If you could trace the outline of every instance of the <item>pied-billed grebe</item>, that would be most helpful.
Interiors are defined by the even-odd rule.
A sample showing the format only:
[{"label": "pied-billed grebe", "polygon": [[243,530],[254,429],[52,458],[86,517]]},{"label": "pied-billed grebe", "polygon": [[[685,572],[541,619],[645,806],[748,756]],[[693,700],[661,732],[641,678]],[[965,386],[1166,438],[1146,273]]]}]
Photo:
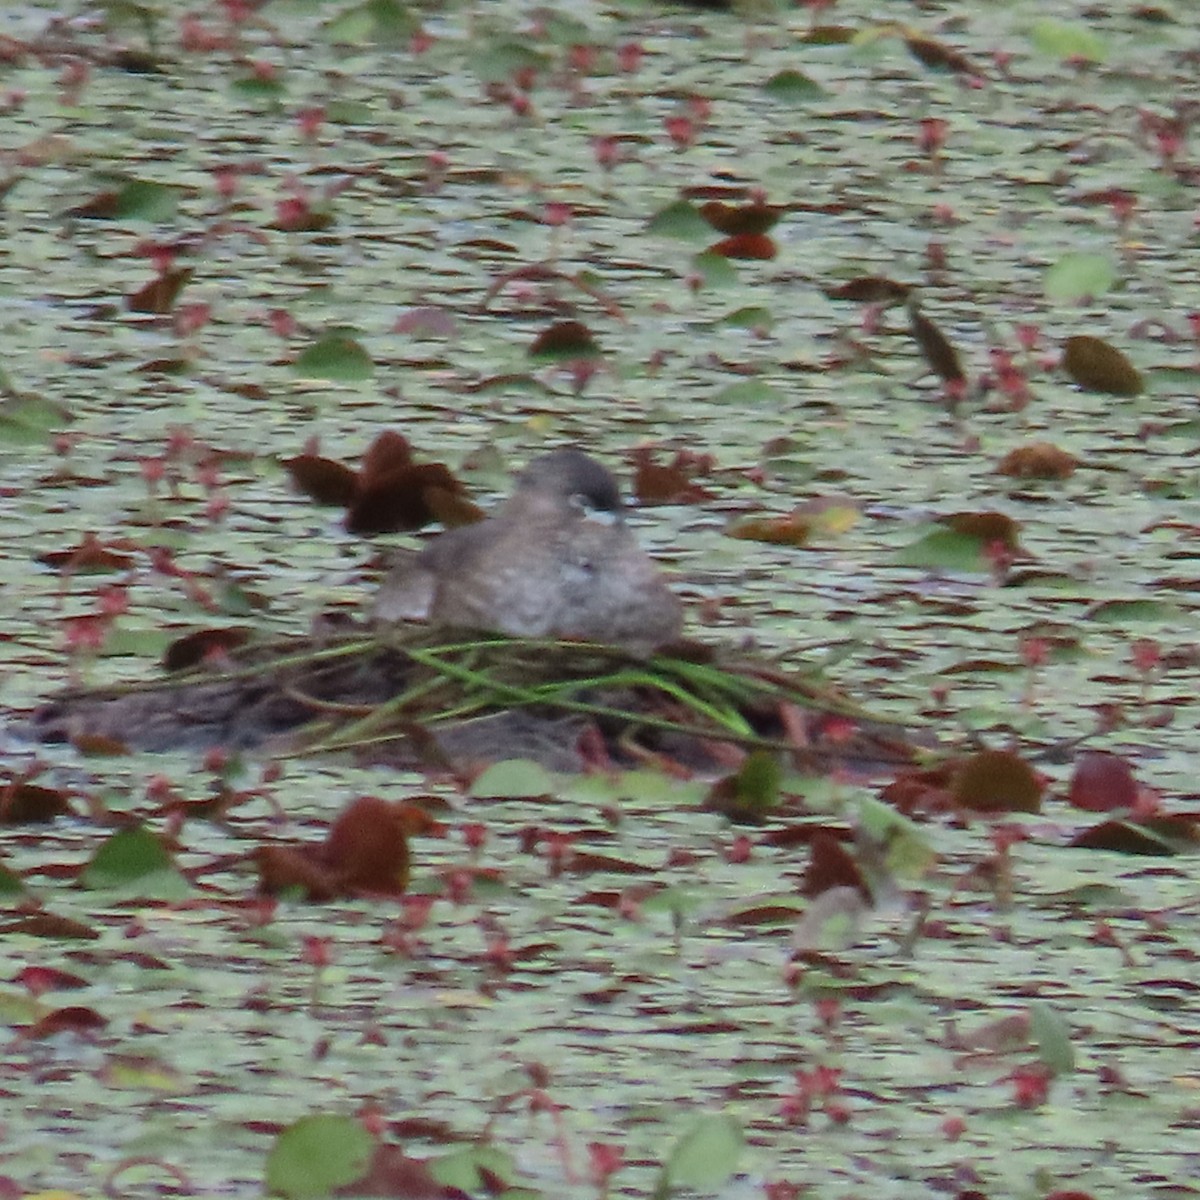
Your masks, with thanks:
[{"label": "pied-billed grebe", "polygon": [[640,547],[625,520],[625,510],[616,481],[606,468],[579,449],[563,448],[537,457],[517,478],[513,494],[485,521],[442,533],[385,580],[375,601],[374,619],[385,622],[423,617],[444,626],[504,632],[514,636],[569,638],[621,645],[644,653],[677,639],[682,627],[684,610],[647,553]]}]

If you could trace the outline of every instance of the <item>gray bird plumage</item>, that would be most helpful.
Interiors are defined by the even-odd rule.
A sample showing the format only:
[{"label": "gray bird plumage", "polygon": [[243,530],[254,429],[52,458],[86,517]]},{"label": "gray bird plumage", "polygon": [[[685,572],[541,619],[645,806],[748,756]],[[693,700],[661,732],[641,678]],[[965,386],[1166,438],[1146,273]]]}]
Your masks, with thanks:
[{"label": "gray bird plumage", "polygon": [[485,521],[443,533],[386,579],[375,602],[374,619],[386,622],[421,617],[451,627],[493,630],[517,636],[574,638],[617,644],[645,653],[680,636],[683,608],[625,522],[624,507],[615,478],[600,463],[576,448],[562,448],[536,458],[517,478],[513,493]]}]

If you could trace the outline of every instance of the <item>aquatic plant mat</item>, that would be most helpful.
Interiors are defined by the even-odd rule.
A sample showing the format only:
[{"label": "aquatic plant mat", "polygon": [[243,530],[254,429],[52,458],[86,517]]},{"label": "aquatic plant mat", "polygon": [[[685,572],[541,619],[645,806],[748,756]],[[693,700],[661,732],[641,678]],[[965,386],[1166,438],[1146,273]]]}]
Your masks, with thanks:
[{"label": "aquatic plant mat", "polygon": [[605,645],[441,631],[414,625],[379,636],[345,635],[327,640],[296,637],[248,644],[230,653],[221,669],[201,667],[144,684],[70,691],[35,712],[32,729],[45,741],[74,741],[84,747],[108,740],[135,749],[268,748],[277,753],[350,753],[360,760],[408,765],[474,765],[520,755],[564,771],[611,761],[625,765],[656,760],[670,767],[710,768],[731,762],[729,747],[783,750],[806,765],[910,762],[916,753],[904,728],[868,713],[813,670],[725,654],[699,642],[685,642],[647,660]]}]

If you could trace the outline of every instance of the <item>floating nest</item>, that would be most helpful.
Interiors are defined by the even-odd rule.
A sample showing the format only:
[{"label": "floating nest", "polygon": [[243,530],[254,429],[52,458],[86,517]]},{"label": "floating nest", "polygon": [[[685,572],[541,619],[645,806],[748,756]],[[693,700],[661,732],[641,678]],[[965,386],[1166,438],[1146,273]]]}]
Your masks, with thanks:
[{"label": "floating nest", "polygon": [[918,742],[901,726],[867,712],[814,672],[726,654],[700,643],[684,642],[647,659],[604,645],[472,634],[413,625],[367,635],[360,631],[332,638],[294,638],[245,644],[227,654],[220,665],[195,668],[140,685],[64,692],[33,712],[28,729],[40,741],[73,743],[84,750],[258,750],[274,755],[341,754],[366,763],[471,769],[505,758],[531,758],[554,770],[580,771],[596,765],[630,766],[651,761],[696,771],[726,768],[745,750],[765,747],[820,768],[908,763],[922,755]]}]

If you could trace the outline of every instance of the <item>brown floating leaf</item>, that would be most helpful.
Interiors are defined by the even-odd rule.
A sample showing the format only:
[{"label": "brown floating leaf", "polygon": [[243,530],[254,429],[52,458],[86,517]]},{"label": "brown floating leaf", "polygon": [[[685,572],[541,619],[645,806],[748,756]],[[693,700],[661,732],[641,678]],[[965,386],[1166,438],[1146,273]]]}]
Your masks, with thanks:
[{"label": "brown floating leaf", "polygon": [[814,897],[835,887],[845,887],[857,890],[869,905],[874,901],[868,884],[857,862],[837,837],[827,831],[821,831],[814,836],[811,843],[810,859],[800,886],[801,895]]},{"label": "brown floating leaf", "polygon": [[958,73],[982,77],[981,73],[966,55],[934,39],[918,35],[905,36],[905,44],[910,53],[925,66],[936,69],[945,69]]},{"label": "brown floating leaf", "polygon": [[411,444],[402,434],[389,429],[377,436],[365,453],[359,471],[315,453],[315,444],[307,445],[305,452],[283,462],[297,488],[320,503],[346,507],[348,531],[362,535],[420,528],[431,521],[440,520],[448,526],[465,524],[482,518],[482,512],[466,498],[465,487],[443,463],[415,463]]},{"label": "brown floating leaf", "polygon": [[353,469],[339,462],[313,454],[303,454],[284,460],[283,465],[288,472],[295,487],[303,494],[323,505],[346,507],[352,503],[358,489],[358,475]]},{"label": "brown floating leaf", "polygon": [[70,1032],[82,1035],[97,1033],[108,1025],[108,1020],[92,1008],[81,1006],[66,1006],[49,1013],[33,1024],[22,1029],[20,1033],[21,1040],[33,1040],[51,1036],[64,1032]]},{"label": "brown floating leaf", "polygon": [[74,218],[85,219],[111,220],[116,218],[120,210],[121,192],[116,189],[107,189],[96,193],[81,204],[67,210],[66,215]]},{"label": "brown floating leaf", "polygon": [[277,895],[297,891],[311,902],[326,902],[341,895],[335,875],[303,850],[295,847],[275,845],[261,845],[253,852],[253,860],[259,872],[259,890],[268,895]]},{"label": "brown floating leaf", "polygon": [[422,796],[420,804],[412,800],[404,801],[395,801],[391,803],[392,816],[403,833],[410,838],[416,836],[445,836],[446,826],[431,813],[429,806],[448,808],[444,797],[434,796]]},{"label": "brown floating leaf", "polygon": [[199,630],[182,636],[171,643],[164,652],[162,660],[163,669],[169,673],[185,670],[222,656],[247,642],[253,631],[248,627],[241,626]]},{"label": "brown floating leaf", "polygon": [[413,465],[414,457],[410,442],[404,435],[394,430],[385,430],[376,437],[363,456],[359,473],[363,482],[368,483],[383,476]]},{"label": "brown floating leaf", "polygon": [[74,919],[47,912],[40,912],[18,917],[0,926],[0,934],[18,933],[26,936],[61,939],[95,940],[101,936],[99,931],[88,925]]},{"label": "brown floating leaf", "polygon": [[983,1055],[1007,1055],[1027,1048],[1031,1040],[1032,1020],[1027,1010],[995,1019],[961,1030],[953,1018],[947,1020],[942,1043],[947,1049]]},{"label": "brown floating leaf", "polygon": [[825,289],[825,295],[831,299],[873,304],[897,304],[906,302],[912,291],[911,286],[882,276],[873,275],[856,277],[841,285]]},{"label": "brown floating leaf", "polygon": [[261,891],[271,894],[297,890],[313,903],[366,893],[398,896],[406,889],[409,873],[409,856],[406,827],[409,816],[403,809],[375,796],[363,796],[350,803],[335,820],[324,843],[319,846],[289,846],[274,844],[260,845],[252,855],[259,872]]},{"label": "brown floating leaf", "polygon": [[1044,479],[1065,480],[1073,474],[1078,465],[1078,458],[1052,444],[1039,442],[1015,448],[1005,455],[996,468],[997,473],[1020,479]]},{"label": "brown floating leaf", "polygon": [[931,370],[946,383],[963,383],[966,378],[961,366],[957,351],[933,321],[926,316],[913,304],[910,308],[910,330]]},{"label": "brown floating leaf", "polygon": [[566,867],[573,874],[589,874],[599,872],[618,875],[639,875],[655,873],[656,868],[627,859],[621,859],[587,850],[574,851],[568,856]]},{"label": "brown floating leaf", "polygon": [[801,34],[798,40],[803,43],[816,46],[846,45],[854,41],[860,35],[860,30],[851,26],[820,24],[809,28]]},{"label": "brown floating leaf", "polygon": [[1104,189],[1072,194],[1068,197],[1068,201],[1073,204],[1083,206],[1095,206],[1100,205],[1117,208],[1134,206],[1137,198],[1135,193],[1126,189],[1112,187]]},{"label": "brown floating leaf", "polygon": [[81,755],[96,757],[110,757],[128,755],[130,751],[128,745],[116,738],[99,734],[91,734],[85,731],[71,736],[71,744]]},{"label": "brown floating leaf", "polygon": [[[332,1195],[349,1197],[372,1196],[397,1198],[397,1200],[442,1200],[455,1189],[448,1189],[436,1182],[425,1160],[407,1156],[399,1146],[380,1142],[375,1146],[368,1171],[359,1179],[335,1189]],[[489,1190],[485,1194],[496,1194]]]},{"label": "brown floating leaf", "polygon": [[735,927],[777,926],[795,922],[798,913],[794,906],[780,903],[772,904],[765,903],[737,910],[723,917],[722,923]]},{"label": "brown floating leaf", "polygon": [[752,540],[776,545],[801,546],[807,545],[818,523],[811,515],[795,512],[784,516],[748,518],[733,523],[725,530],[729,536],[742,540]]},{"label": "brown floating leaf", "polygon": [[353,534],[364,535],[388,532],[417,530],[434,520],[437,515],[430,503],[427,494],[434,489],[445,502],[446,495],[462,495],[465,489],[445,464],[434,462],[403,467],[389,474],[363,481],[347,513],[346,529]]},{"label": "brown floating leaf", "polygon": [[389,802],[373,795],[356,798],[340,815],[331,828],[322,853],[323,863],[337,875],[343,887],[350,890],[394,894],[402,893],[407,888],[410,859],[403,815]]},{"label": "brown floating leaf", "polygon": [[91,985],[91,981],[79,975],[46,965],[25,966],[15,977],[12,982],[18,983],[34,996],[39,996],[49,991],[68,990],[78,990]]},{"label": "brown floating leaf", "polygon": [[58,789],[46,787],[23,781],[13,781],[0,789],[0,824],[12,825],[19,824],[46,823],[62,815],[73,815],[73,811],[64,792]]},{"label": "brown floating leaf", "polygon": [[136,369],[139,373],[149,375],[178,375],[186,373],[192,365],[192,361],[188,358],[178,357],[167,357],[149,360],[139,365]]},{"label": "brown floating leaf", "polygon": [[126,306],[129,311],[157,315],[164,315],[170,313],[181,291],[195,273],[192,267],[167,270],[150,281],[128,298]]},{"label": "brown floating leaf", "polygon": [[952,789],[953,799],[958,807],[979,813],[1040,812],[1043,783],[1033,768],[1016,754],[1008,751],[988,750],[977,753],[960,762],[954,775]]},{"label": "brown floating leaf", "polygon": [[1007,550],[1015,553],[1021,550],[1019,540],[1020,524],[1001,512],[989,511],[955,513],[940,519],[940,523],[963,535],[976,538],[986,544],[1000,544]]},{"label": "brown floating leaf", "polygon": [[133,74],[166,74],[166,69],[162,64],[150,51],[134,48],[122,48],[115,51],[109,60],[110,65],[117,69]]},{"label": "brown floating leaf", "polygon": [[1153,856],[1169,856],[1182,853],[1193,853],[1200,840],[1200,828],[1195,819],[1180,815],[1164,815],[1136,823],[1123,820],[1108,820],[1080,833],[1068,844],[1073,847],[1104,850],[1122,853]]},{"label": "brown floating leaf", "polygon": [[434,484],[426,487],[423,494],[426,505],[433,518],[447,528],[453,528],[481,521],[486,515],[485,511],[462,494],[461,486],[455,490],[450,490]]},{"label": "brown floating leaf", "polygon": [[1118,755],[1107,751],[1087,751],[1080,754],[1076,761],[1067,798],[1072,806],[1086,811],[1101,812],[1132,808],[1138,800],[1138,788],[1132,768],[1126,760]]},{"label": "brown floating leaf", "polygon": [[660,463],[654,460],[653,452],[646,448],[640,448],[632,454],[636,465],[634,492],[640,506],[680,503],[697,503],[710,498],[712,494],[694,481],[694,475],[711,470],[711,457],[684,451],[677,452],[670,463]]},{"label": "brown floating leaf", "polygon": [[335,213],[328,206],[299,206],[294,209],[289,209],[286,214],[277,218],[267,228],[285,232],[323,232],[335,224]]},{"label": "brown floating leaf", "polygon": [[707,252],[730,259],[770,261],[776,257],[778,250],[775,242],[766,234],[745,233],[731,236],[709,247]]},{"label": "brown floating leaf", "polygon": [[730,237],[740,235],[765,234],[777,223],[785,211],[782,207],[759,202],[742,205],[731,205],[713,199],[699,206],[699,214],[715,230]]},{"label": "brown floating leaf", "polygon": [[1064,344],[1063,368],[1076,384],[1088,390],[1123,397],[1139,396],[1143,389],[1142,377],[1122,352],[1101,339],[1085,335],[1076,335],[1068,338]]},{"label": "brown floating leaf", "polygon": [[587,326],[579,321],[560,321],[553,324],[539,334],[531,345],[528,352],[531,357],[549,360],[579,359],[600,357],[599,347]]},{"label": "brown floating leaf", "polygon": [[86,533],[75,548],[58,551],[50,551],[38,556],[38,561],[55,569],[75,572],[98,571],[116,571],[130,568],[136,560],[134,555],[119,547],[121,543],[103,543],[94,533]]}]

